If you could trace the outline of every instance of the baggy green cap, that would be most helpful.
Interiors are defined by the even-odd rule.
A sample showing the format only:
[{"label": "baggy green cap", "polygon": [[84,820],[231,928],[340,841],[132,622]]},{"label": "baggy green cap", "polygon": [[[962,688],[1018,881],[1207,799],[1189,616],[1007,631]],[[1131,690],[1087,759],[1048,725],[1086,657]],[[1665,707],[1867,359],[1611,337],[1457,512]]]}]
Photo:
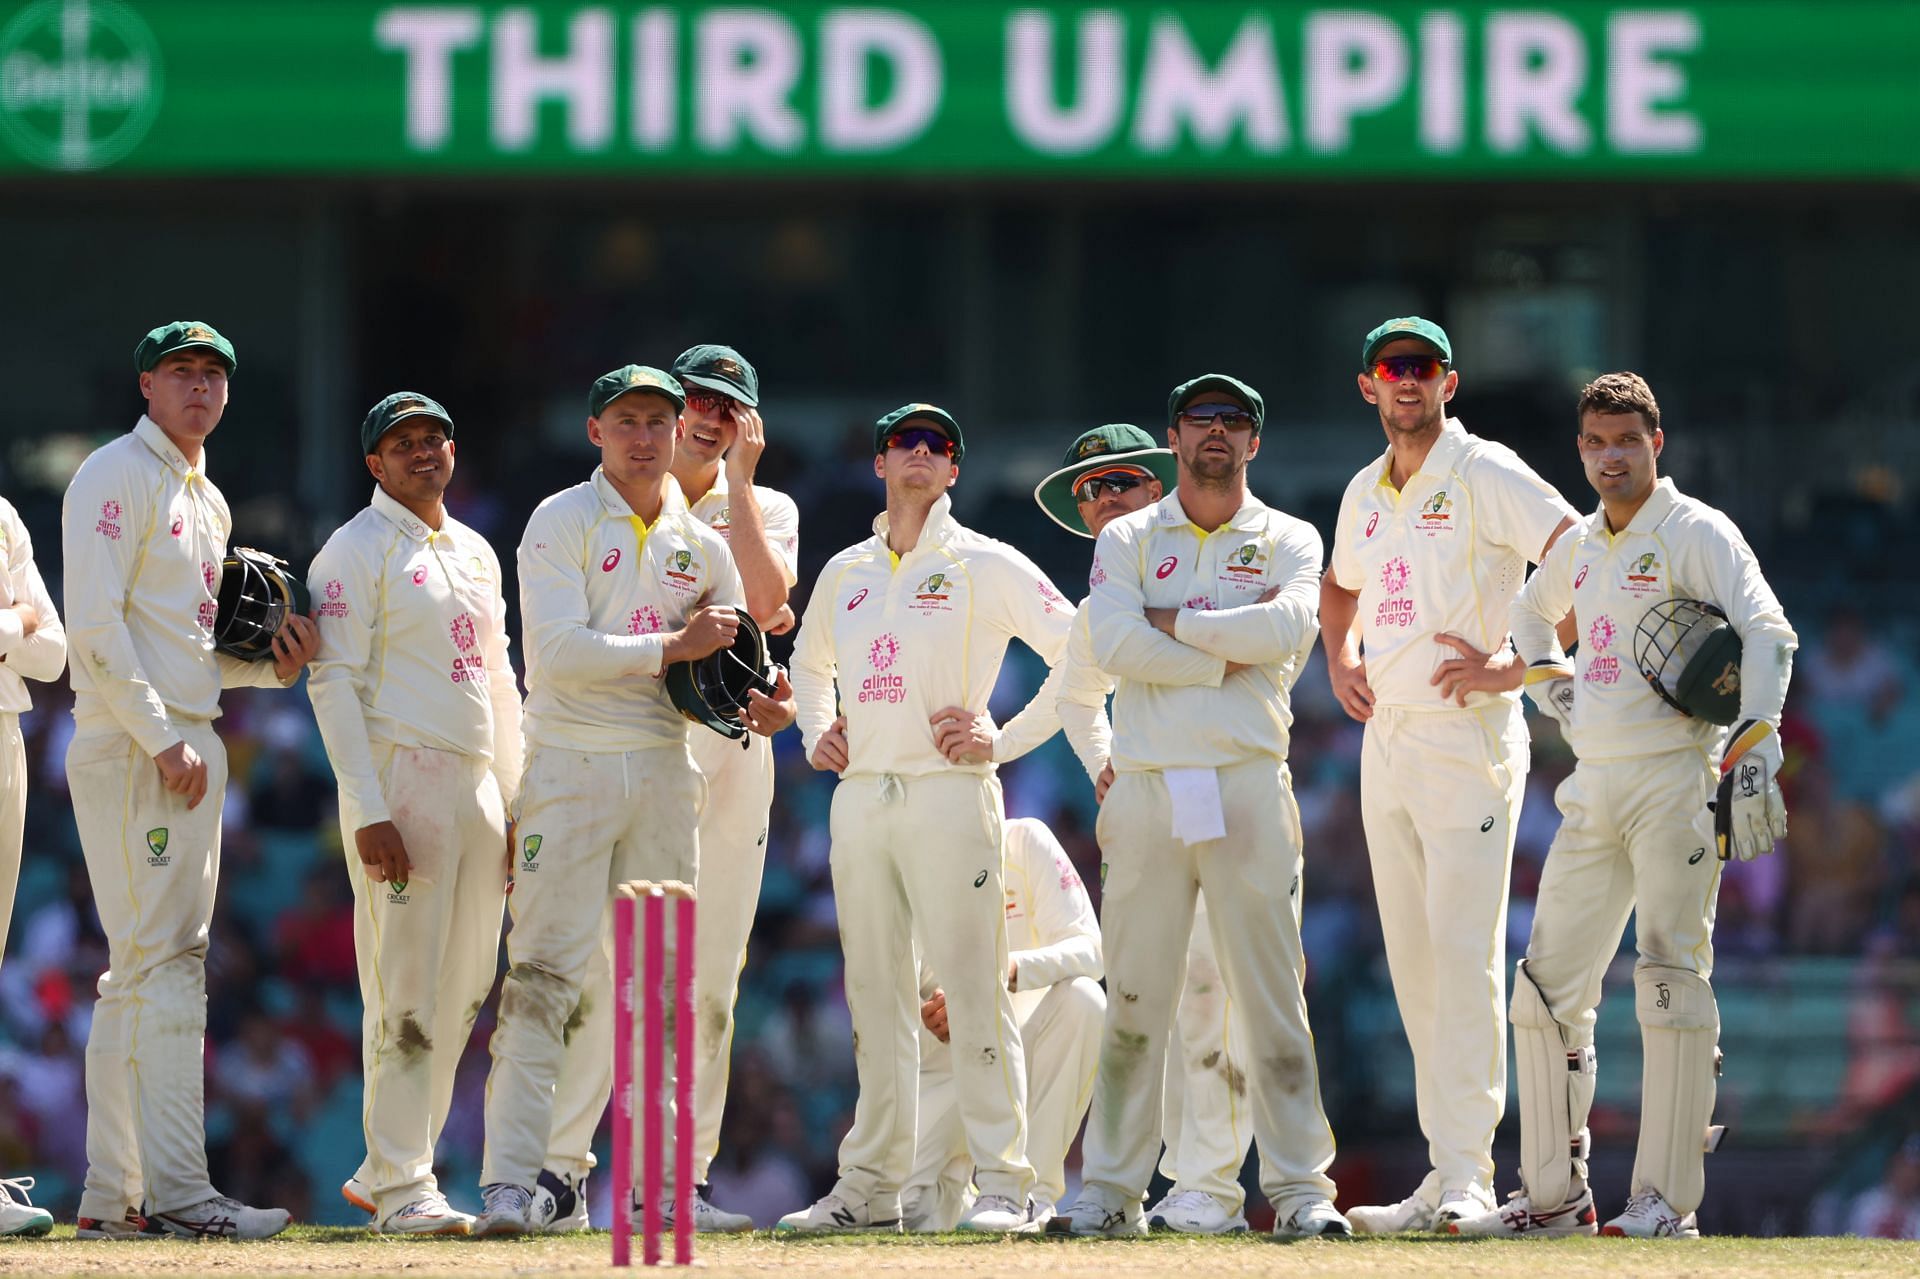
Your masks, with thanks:
[{"label": "baggy green cap", "polygon": [[685,385],[698,386],[728,395],[744,406],[758,407],[758,376],[754,367],[731,346],[707,344],[690,348],[673,361],[670,372]]},{"label": "baggy green cap", "polygon": [[952,460],[957,463],[964,453],[964,439],[957,421],[945,410],[929,403],[910,403],[894,410],[878,419],[875,424],[874,444],[876,455],[886,452],[886,439],[896,429],[912,420],[923,420],[937,428],[953,442],[954,448]]},{"label": "baggy green cap", "polygon": [[1250,385],[1230,375],[1214,373],[1200,376],[1176,387],[1168,399],[1169,426],[1176,424],[1180,411],[1203,392],[1211,390],[1225,391],[1248,407],[1255,420],[1253,429],[1257,432],[1264,426],[1264,399]]},{"label": "baggy green cap", "polygon": [[144,373],[152,370],[162,358],[175,351],[192,347],[203,347],[213,351],[225,361],[230,373],[238,366],[232,344],[211,326],[199,321],[176,321],[151,330],[137,345],[135,355],[137,373]]},{"label": "baggy green cap", "polygon": [[1417,338],[1434,346],[1443,360],[1452,363],[1450,342],[1444,330],[1435,323],[1417,316],[1390,319],[1369,332],[1364,340],[1361,366],[1363,370],[1373,363],[1378,350],[1391,342],[1404,338]]},{"label": "baggy green cap", "polygon": [[389,395],[373,406],[361,423],[360,438],[363,454],[370,455],[377,451],[379,441],[385,433],[407,417],[421,416],[436,418],[445,425],[447,438],[452,439],[455,427],[449,414],[439,403],[419,393],[403,391]]},{"label": "baggy green cap", "polygon": [[1062,466],[1042,479],[1033,492],[1036,501],[1049,517],[1068,530],[1086,538],[1094,536],[1079,512],[1074,490],[1082,477],[1092,472],[1128,464],[1148,472],[1161,481],[1163,492],[1171,492],[1177,485],[1177,460],[1172,450],[1157,446],[1149,434],[1133,424],[1108,424],[1080,434],[1067,449]]},{"label": "baggy green cap", "polygon": [[681,384],[673,375],[653,367],[630,364],[603,375],[593,383],[588,399],[588,416],[597,418],[612,401],[629,392],[645,391],[663,395],[674,403],[676,412],[685,409],[685,394]]}]

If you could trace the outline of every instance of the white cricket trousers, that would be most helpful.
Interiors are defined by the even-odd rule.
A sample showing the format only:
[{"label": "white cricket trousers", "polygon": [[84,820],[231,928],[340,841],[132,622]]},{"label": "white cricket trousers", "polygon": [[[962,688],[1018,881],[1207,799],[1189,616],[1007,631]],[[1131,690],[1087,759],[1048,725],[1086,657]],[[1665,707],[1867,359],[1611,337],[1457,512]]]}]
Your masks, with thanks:
[{"label": "white cricket trousers", "polygon": [[1099,813],[1096,830],[1104,861],[1102,929],[1108,996],[1100,1062],[1083,1148],[1084,1192],[1114,1211],[1143,1200],[1160,1150],[1165,1064],[1185,969],[1197,893],[1204,890],[1221,978],[1247,1029],[1248,1087],[1263,1190],[1283,1220],[1306,1200],[1335,1196],[1326,1171],[1334,1156],[1334,1139],[1323,1111],[1302,983],[1304,967],[1299,931],[1302,846],[1298,811],[1283,762],[1265,757],[1217,770],[1227,835],[1191,847],[1171,835],[1172,811],[1164,776],[1157,771],[1119,773]]},{"label": "white cricket trousers", "polygon": [[[508,901],[513,925],[507,939],[509,966],[502,992],[486,1098],[486,1147],[481,1182],[535,1186],[551,1137],[556,1082],[562,1070],[566,1040],[597,1016],[608,1019],[607,1055],[611,1053],[611,1005],[593,1006],[583,987],[593,964],[607,962],[609,937],[606,923],[613,884],[636,879],[694,881],[698,864],[697,817],[706,786],[684,746],[589,754],[537,744],[530,749],[517,807],[515,884]],[[671,925],[666,929],[663,1007],[666,1013],[664,1097],[666,1166],[672,1165],[673,978],[679,942]],[[637,1146],[642,1104],[634,1105]]]},{"label": "white cricket trousers", "polygon": [[[1649,1069],[1643,1079],[1641,1129],[1632,1189],[1658,1188],[1678,1213],[1693,1211],[1700,1199],[1703,1133],[1712,1109],[1718,1020],[1709,985],[1713,963],[1712,933],[1723,864],[1716,857],[1708,801],[1717,785],[1717,770],[1700,750],[1688,748],[1640,758],[1581,762],[1555,793],[1563,820],[1544,865],[1525,964],[1568,1049],[1591,1048],[1603,979],[1632,915],[1636,940],[1636,1007]],[[1592,1096],[1590,1085],[1571,1119],[1574,1132],[1584,1129]],[[1689,1017],[1663,1015],[1668,994],[1680,995]],[[1676,1126],[1663,1116],[1676,1105],[1685,1119]],[[1654,995],[1663,980],[1670,990]]]},{"label": "white cricket trousers", "polygon": [[[1059,982],[1041,991],[1017,1013],[1027,1073],[1028,1157],[1036,1175],[1032,1196],[1057,1206],[1065,1190],[1064,1160],[1085,1116],[1091,1096],[1105,1006],[1105,994],[1096,980],[1082,976]],[[916,1156],[903,1198],[908,1230],[943,1232],[954,1230],[967,1207],[966,1189],[974,1170],[958,1107],[951,1050],[922,1027],[919,1033],[920,1056]]]},{"label": "white cricket trousers", "polygon": [[1364,730],[1361,769],[1362,814],[1385,949],[1399,1013],[1413,1055],[1418,1119],[1442,1191],[1493,1186],[1492,1141],[1506,1101],[1506,918],[1513,847],[1529,763],[1529,741],[1522,711],[1515,705],[1457,710],[1419,711],[1379,706]]},{"label": "white cricket trousers", "polygon": [[[708,785],[698,827],[699,858],[695,985],[697,1011],[694,1174],[703,1185],[718,1147],[730,1070],[734,1006],[761,887],[774,780],[772,752],[768,738],[750,733],[742,743],[702,729],[691,738],[692,756]],[[544,1166],[569,1178],[579,1178],[596,1164],[590,1147],[612,1090],[611,952],[590,964],[583,992],[593,1012],[568,1040],[564,1067],[555,1092],[552,1138]],[[664,1173],[664,1188],[672,1189],[675,1175],[670,1162]]]},{"label": "white cricket trousers", "polygon": [[846,970],[845,987],[852,1019],[859,1096],[852,1126],[841,1144],[837,1194],[852,1203],[868,1203],[874,1219],[894,1218],[914,1161],[920,1025],[915,950],[924,955],[946,991],[957,1104],[978,1191],[1024,1203],[1035,1182],[1026,1154],[1026,1066],[1007,982],[1008,957],[1003,882],[1003,802],[999,780],[988,774],[955,772],[911,777],[865,774],[841,780],[832,797],[830,864]]},{"label": "white cricket trousers", "polygon": [[158,766],[130,737],[117,731],[76,736],[69,746],[66,769],[76,822],[109,954],[109,970],[101,978],[86,1050],[88,1171],[77,1215],[112,1220],[143,1203],[148,1213],[170,1213],[215,1196],[207,1174],[204,1115],[205,960],[219,866],[220,816],[228,778],[226,749],[209,722],[174,720],[177,731],[207,765],[207,792],[196,808],[164,788]]},{"label": "white cricket trousers", "polygon": [[28,781],[24,744],[17,713],[0,712],[0,955],[4,954],[17,888],[20,867]]},{"label": "white cricket trousers", "polygon": [[1170,1195],[1196,1191],[1210,1194],[1234,1214],[1244,1208],[1245,1192],[1238,1179],[1254,1135],[1246,1074],[1247,1031],[1238,1008],[1228,996],[1215,953],[1204,892],[1196,898],[1195,917],[1187,955],[1187,970],[1176,1013],[1177,1054],[1169,1054],[1163,1106],[1163,1138],[1166,1147],[1159,1169],[1173,1184]]},{"label": "white cricket trousers", "polygon": [[498,786],[485,759],[437,750],[384,746],[379,782],[391,818],[405,844],[411,866],[406,883],[373,883],[359,858],[353,830],[341,829],[355,902],[355,948],[363,1006],[363,1127],[368,1156],[357,1174],[371,1193],[379,1219],[439,1189],[433,1170],[434,1152],[449,1109],[457,1066],[496,974],[506,878],[505,813]]}]

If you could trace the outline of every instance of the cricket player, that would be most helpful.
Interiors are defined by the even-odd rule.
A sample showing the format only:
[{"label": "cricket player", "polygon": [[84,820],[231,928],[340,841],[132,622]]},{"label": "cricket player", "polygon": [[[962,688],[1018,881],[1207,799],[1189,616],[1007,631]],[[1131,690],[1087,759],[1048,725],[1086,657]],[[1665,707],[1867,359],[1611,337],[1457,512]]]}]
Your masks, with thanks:
[{"label": "cricket player", "polygon": [[[528,691],[523,728],[528,747],[514,825],[518,844],[506,973],[487,1092],[483,1206],[477,1234],[518,1234],[535,1227],[528,1212],[547,1148],[564,1039],[592,1010],[581,1005],[585,973],[606,951],[605,907],[614,884],[638,878],[693,881],[697,870],[697,820],[706,785],[688,753],[688,723],[671,705],[659,678],[668,663],[707,656],[732,642],[744,594],[725,541],[691,514],[670,472],[686,397],[678,380],[659,369],[629,365],[598,378],[589,392],[587,433],[603,459],[590,480],[546,499],[530,519],[519,552]],[[755,696],[746,716],[754,732],[770,732],[790,721],[791,702]]]},{"label": "cricket player", "polygon": [[[1035,1171],[1034,1200],[1051,1208],[1064,1193],[1064,1160],[1085,1116],[1092,1089],[1105,1004],[1098,923],[1085,888],[1066,853],[1044,823],[1029,817],[1005,822],[1004,851],[1005,910],[1010,948],[1008,974],[1027,1072],[1028,1155]],[[956,1093],[946,1000],[937,972],[923,967],[915,1162],[902,1197],[906,1229],[942,1233],[953,1230],[971,1205],[968,1184],[973,1171]]]},{"label": "cricket player", "polygon": [[361,450],[376,484],[370,505],[332,535],[309,569],[309,595],[317,604],[321,645],[307,687],[340,790],[340,822],[355,901],[355,948],[363,1000],[363,1126],[368,1156],[346,1191],[368,1205],[379,1233],[467,1235],[475,1218],[450,1206],[433,1175],[434,1149],[450,1103],[456,1066],[495,976],[506,879],[507,809],[517,790],[522,760],[519,687],[507,659],[508,642],[500,563],[486,540],[450,515],[443,500],[455,466],[454,425],[445,408],[422,394],[400,391],[376,403],[359,428]]},{"label": "cricket player", "polygon": [[[58,613],[36,565],[29,533],[13,505],[0,497],[0,655],[0,953],[4,951],[20,870],[28,775],[19,717],[32,707],[25,681],[51,682],[58,679],[66,664],[66,635]],[[33,1177],[0,1178],[0,1236],[42,1236],[52,1231],[52,1214],[30,1203]]]},{"label": "cricket player", "polygon": [[[1602,978],[1631,914],[1636,924],[1635,1005],[1644,1044],[1641,1123],[1629,1199],[1602,1233],[1641,1237],[1698,1237],[1696,1210],[1704,1191],[1703,1154],[1719,1137],[1710,1125],[1720,1065],[1718,1009],[1710,986],[1713,921],[1723,859],[1768,854],[1787,827],[1778,781],[1782,758],[1778,725],[1798,641],[1745,539],[1723,513],[1682,494],[1656,471],[1664,440],[1657,403],[1647,383],[1633,373],[1611,373],[1584,387],[1578,402],[1578,452],[1601,505],[1556,545],[1512,608],[1512,629],[1533,698],[1565,727],[1577,766],[1555,795],[1563,819],[1544,866],[1526,957],[1516,967],[1511,1008],[1520,1101],[1522,1185],[1505,1207],[1452,1223],[1452,1233],[1506,1237],[1595,1233],[1595,1199],[1587,1179],[1588,1117],[1595,1093],[1594,1025]],[[1738,663],[1718,672],[1713,687],[1738,699],[1732,731],[1669,705],[1636,670],[1634,639],[1653,605],[1693,599],[1717,606],[1742,644]],[[1581,640],[1570,662],[1553,628],[1571,610]]]},{"label": "cricket player", "polygon": [[[1183,1233],[1219,1234],[1245,1230],[1244,1193],[1238,1180],[1253,1136],[1245,1096],[1245,1030],[1222,985],[1202,893],[1198,898],[1176,1021],[1179,1039],[1178,1078],[1164,1089],[1162,1173],[1174,1184],[1166,1196],[1147,1213],[1149,1227]],[[1036,485],[1035,500],[1054,521],[1079,536],[1093,539],[1111,520],[1159,501],[1178,482],[1175,455],[1134,424],[1111,424],[1083,433],[1068,447],[1061,466]],[[1110,724],[1105,704],[1115,682],[1094,664],[1085,608],[1075,616],[1056,705],[1064,732],[1103,801],[1113,779]],[[1307,655],[1298,653],[1289,684]]]},{"label": "cricket player", "polygon": [[1083,1145],[1083,1189],[1067,1213],[1074,1234],[1116,1236],[1146,1233],[1141,1204],[1160,1151],[1165,1062],[1199,892],[1204,891],[1222,980],[1247,1032],[1247,1083],[1265,1193],[1276,1209],[1276,1237],[1346,1235],[1350,1226],[1331,1205],[1333,1141],[1322,1107],[1303,990],[1299,914],[1302,836],[1288,775],[1288,668],[1313,638],[1321,541],[1309,524],[1268,508],[1246,491],[1246,468],[1259,450],[1265,403],[1254,389],[1234,377],[1212,373],[1183,384],[1169,396],[1169,442],[1177,455],[1177,489],[1156,504],[1107,523],[1097,542],[1087,607],[1094,660],[1118,682],[1113,711],[1112,779],[1095,827],[1104,858],[1102,920],[1109,998],[1092,1113]]},{"label": "cricket player", "polygon": [[160,1232],[191,1238],[265,1238],[286,1228],[287,1211],[249,1207],[220,1194],[208,1180],[204,1120],[205,960],[219,866],[220,814],[228,777],[225,748],[213,728],[223,686],[289,686],[317,650],[317,633],[309,618],[292,615],[271,641],[272,662],[247,662],[214,651],[212,635],[231,519],[225,500],[206,474],[204,443],[223,415],[236,356],[228,340],[204,322],[180,321],[154,328],[136,347],[135,364],[148,409],[132,430],[89,454],[69,484],[63,510],[63,553],[76,723],[66,762],[74,813],[109,953],[87,1042],[87,1172],[77,1229],[83,1238],[134,1238]]},{"label": "cricket player", "polygon": [[913,1170],[919,1018],[915,952],[938,974],[945,994],[956,1100],[980,1195],[959,1228],[994,1233],[1036,1233],[1047,1219],[1027,1157],[1027,1070],[1008,980],[1009,953],[1002,866],[1003,802],[993,766],[1014,734],[983,731],[984,711],[1009,641],[1017,636],[1053,665],[1064,648],[1074,609],[1031,561],[1011,547],[963,527],[952,517],[947,491],[959,478],[965,439],[951,413],[919,402],[888,413],[874,425],[874,474],[885,483],[887,507],[871,538],[836,554],[813,586],[794,652],[794,687],[807,759],[841,778],[832,798],[830,859],[844,955],[860,1095],[853,1126],[840,1146],[840,1176],[829,1195],[780,1221],[781,1229],[820,1232],[901,1230],[901,1195]]},{"label": "cricket player", "polygon": [[[717,1149],[729,1073],[734,1006],[761,883],[775,771],[769,738],[753,733],[738,742],[700,729],[689,736],[693,757],[707,783],[699,824],[699,922],[695,971],[697,1020],[695,1191],[696,1229],[705,1232],[750,1231],[752,1218],[713,1205],[705,1181]],[[767,439],[758,408],[758,371],[730,346],[700,345],[681,353],[669,370],[685,389],[684,432],[675,449],[671,470],[692,515],[728,542],[750,615],[770,634],[793,628],[786,596],[797,579],[798,511],[788,495],[752,482]],[[566,1066],[556,1087],[552,1141],[535,1195],[534,1221],[542,1231],[561,1232],[588,1227],[584,1181],[594,1162],[590,1145],[612,1090],[611,967],[596,962],[585,987],[594,1009],[567,1043]],[[676,1203],[671,1166],[664,1173],[662,1210],[667,1228],[673,1225]]]},{"label": "cricket player", "polygon": [[1408,317],[1383,322],[1364,337],[1358,390],[1376,410],[1389,447],[1350,480],[1340,505],[1330,565],[1319,587],[1321,627],[1333,692],[1348,716],[1364,724],[1361,776],[1362,814],[1390,974],[1414,1061],[1417,1113],[1431,1168],[1414,1192],[1394,1205],[1352,1207],[1347,1216],[1361,1234],[1432,1229],[1494,1207],[1492,1140],[1504,1108],[1507,1073],[1503,1022],[1507,894],[1514,841],[1529,762],[1529,741],[1518,693],[1524,671],[1507,644],[1508,613],[1527,570],[1575,520],[1572,508],[1509,449],[1470,434],[1446,411],[1459,383],[1446,333],[1427,319]]}]

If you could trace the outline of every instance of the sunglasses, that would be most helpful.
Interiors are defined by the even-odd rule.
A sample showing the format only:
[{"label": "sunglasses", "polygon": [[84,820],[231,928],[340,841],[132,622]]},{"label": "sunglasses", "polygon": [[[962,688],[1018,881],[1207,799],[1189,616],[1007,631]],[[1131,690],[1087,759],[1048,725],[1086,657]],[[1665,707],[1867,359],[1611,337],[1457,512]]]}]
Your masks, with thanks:
[{"label": "sunglasses", "polygon": [[1180,425],[1205,427],[1217,424],[1228,430],[1251,430],[1255,425],[1255,419],[1251,413],[1237,405],[1215,403],[1195,405],[1180,412],[1178,418]]},{"label": "sunglasses", "polygon": [[1375,361],[1372,367],[1373,375],[1378,379],[1389,382],[1398,382],[1409,378],[1420,381],[1428,381],[1440,376],[1448,369],[1448,362],[1437,356],[1427,355],[1400,355],[1381,358]]},{"label": "sunglasses", "polygon": [[1104,493],[1119,495],[1139,487],[1148,477],[1138,472],[1126,471],[1113,471],[1089,475],[1073,488],[1073,494],[1078,503],[1096,502]]},{"label": "sunglasses", "polygon": [[686,398],[687,405],[698,412],[732,417],[737,411],[737,402],[731,397],[723,394],[707,391],[689,391]]},{"label": "sunglasses", "polygon": [[922,427],[908,427],[891,433],[886,439],[886,447],[890,450],[900,449],[909,450],[924,444],[929,451],[939,456],[950,457],[953,451],[953,442],[938,430]]}]

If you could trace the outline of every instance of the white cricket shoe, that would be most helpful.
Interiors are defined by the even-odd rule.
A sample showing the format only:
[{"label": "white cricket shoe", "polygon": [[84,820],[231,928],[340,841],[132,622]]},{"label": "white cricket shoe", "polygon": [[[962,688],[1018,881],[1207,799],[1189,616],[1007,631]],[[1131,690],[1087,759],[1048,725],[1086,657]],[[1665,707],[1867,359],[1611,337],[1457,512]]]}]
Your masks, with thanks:
[{"label": "white cricket shoe", "polygon": [[1698,1239],[1700,1234],[1695,1213],[1679,1214],[1667,1202],[1660,1191],[1648,1188],[1630,1197],[1624,1212],[1601,1227],[1600,1234],[1613,1237]]},{"label": "white cricket shoe", "polygon": [[543,1168],[532,1193],[528,1216],[530,1230],[539,1233],[565,1233],[590,1229],[587,1205],[584,1193],[585,1173],[573,1179]]},{"label": "white cricket shoe", "polygon": [[29,1176],[0,1180],[0,1236],[15,1237],[35,1237],[49,1234],[53,1226],[53,1216],[46,1210],[32,1205],[28,1193],[35,1185],[35,1179]]},{"label": "white cricket shoe", "polygon": [[897,1212],[890,1218],[874,1219],[869,1202],[852,1203],[830,1192],[809,1208],[785,1215],[780,1219],[775,1228],[777,1232],[822,1233],[902,1233],[902,1220]]},{"label": "white cricket shoe", "polygon": [[[753,1222],[750,1216],[720,1209],[707,1198],[707,1187],[695,1185],[692,1201],[693,1222],[696,1233],[741,1233],[753,1230]],[[676,1205],[672,1195],[663,1197],[661,1210],[663,1229],[673,1229]],[[640,1228],[640,1217],[637,1207],[633,1216],[635,1229]]]},{"label": "white cricket shoe", "polygon": [[76,1237],[82,1239],[98,1239],[124,1241],[161,1239],[166,1237],[166,1232],[155,1222],[146,1217],[136,1207],[128,1207],[121,1218],[100,1218],[78,1217],[76,1221]]},{"label": "white cricket shoe", "polygon": [[1479,1237],[1546,1237],[1596,1234],[1596,1216],[1591,1189],[1584,1186],[1579,1195],[1572,1200],[1550,1210],[1536,1212],[1526,1191],[1517,1191],[1510,1195],[1506,1205],[1476,1216],[1463,1217],[1450,1223],[1445,1229],[1448,1234]]},{"label": "white cricket shoe", "polygon": [[1493,1193],[1485,1187],[1476,1184],[1465,1188],[1447,1190],[1442,1194],[1439,1205],[1435,1211],[1432,1229],[1442,1232],[1453,1222],[1466,1217],[1480,1216],[1498,1207]]},{"label": "white cricket shoe", "polygon": [[383,1218],[374,1227],[374,1233],[395,1235],[466,1236],[471,1232],[476,1220],[474,1216],[453,1208],[442,1194],[434,1192],[407,1204]]},{"label": "white cricket shoe", "polygon": [[528,1188],[514,1184],[495,1182],[482,1187],[483,1198],[482,1212],[471,1233],[484,1237],[526,1234],[533,1228],[530,1213],[533,1196]]},{"label": "white cricket shoe", "polygon": [[[1067,1233],[1075,1236],[1116,1238],[1142,1236],[1148,1234],[1148,1224],[1139,1204],[1135,1202],[1122,1209],[1111,1209],[1096,1199],[1084,1195],[1053,1220],[1047,1233]],[[1059,1225],[1065,1223],[1064,1231]]]},{"label": "white cricket shoe", "polygon": [[372,1216],[377,1210],[370,1188],[355,1174],[339,1187],[342,1198],[353,1207]]},{"label": "white cricket shoe", "polygon": [[253,1208],[227,1196],[217,1196],[174,1212],[150,1214],[150,1220],[157,1222],[168,1234],[191,1239],[266,1239],[278,1234],[290,1224],[290,1215],[286,1210]]},{"label": "white cricket shoe", "polygon": [[1242,1213],[1232,1212],[1211,1193],[1195,1190],[1170,1194],[1147,1215],[1151,1230],[1186,1234],[1215,1235],[1245,1232],[1249,1224]]},{"label": "white cricket shoe", "polygon": [[1425,1184],[1405,1199],[1390,1205],[1355,1206],[1346,1214],[1353,1229],[1357,1234],[1376,1235],[1431,1231],[1437,1227],[1436,1216],[1437,1204],[1426,1196]]},{"label": "white cricket shoe", "polygon": [[1021,1234],[1040,1233],[1054,1214],[1052,1208],[1031,1198],[1018,1202],[1010,1197],[996,1194],[982,1194],[958,1224],[957,1229],[963,1232],[998,1234]]},{"label": "white cricket shoe", "polygon": [[1350,1238],[1353,1231],[1348,1219],[1337,1211],[1331,1201],[1321,1198],[1306,1201],[1283,1221],[1277,1221],[1271,1233],[1272,1237],[1279,1239],[1325,1238]]}]

